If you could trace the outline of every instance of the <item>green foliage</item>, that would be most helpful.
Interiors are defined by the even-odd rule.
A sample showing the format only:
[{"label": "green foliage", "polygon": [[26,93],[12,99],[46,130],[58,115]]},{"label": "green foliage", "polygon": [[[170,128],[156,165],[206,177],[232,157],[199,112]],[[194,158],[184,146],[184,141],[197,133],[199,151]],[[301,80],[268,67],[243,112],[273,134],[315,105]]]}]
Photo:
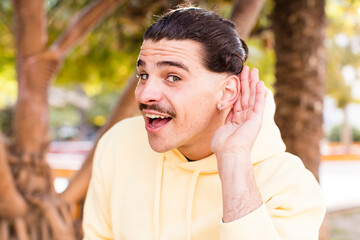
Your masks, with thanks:
[{"label": "green foliage", "polygon": [[86,118],[87,122],[87,124],[99,127],[106,122],[107,117],[113,108],[114,108],[118,98],[119,94],[120,93],[114,92],[113,93],[107,94],[99,94],[92,97],[91,98],[92,102],[95,103],[91,109],[91,111],[87,112]]},{"label": "green foliage", "polygon": [[360,142],[360,130],[356,128],[352,128],[353,141],[356,142]]},{"label": "green foliage", "polygon": [[0,111],[0,130],[4,135],[8,137],[12,136],[12,123],[13,109],[9,107],[1,110]]},{"label": "green foliage", "polygon": [[[341,125],[337,125],[332,128],[327,136],[327,139],[332,142],[339,142],[341,139],[341,135],[342,127]],[[352,141],[356,142],[360,142],[360,129],[354,128],[356,127],[351,127],[352,135]]]},{"label": "green foliage", "polygon": [[[360,26],[360,15],[359,11],[360,7],[360,1],[342,0],[327,0],[326,11],[328,21],[326,46],[327,54],[327,86],[328,94],[335,98],[337,100],[339,108],[344,108],[348,104],[357,100],[352,95],[351,91],[353,82],[346,82],[342,73],[343,67],[352,67],[355,71],[360,68],[360,58],[358,57],[360,53],[360,46],[356,47],[356,38],[359,38]],[[356,82],[360,80],[360,74],[358,74]]]},{"label": "green foliage", "polygon": [[15,59],[15,52],[13,46],[13,38],[10,27],[11,25],[11,17],[12,11],[10,1],[1,1],[0,4],[0,92],[0,109],[2,109],[9,105],[13,104],[15,100],[17,93],[17,85],[15,79],[15,69],[14,65]]},{"label": "green foliage", "polygon": [[273,48],[266,47],[265,40],[263,36],[262,37],[256,36],[258,37],[251,37],[247,42],[249,49],[249,57],[246,64],[251,68],[255,67],[259,69],[260,79],[264,81],[267,87],[272,88],[272,86],[275,82],[275,52]]}]

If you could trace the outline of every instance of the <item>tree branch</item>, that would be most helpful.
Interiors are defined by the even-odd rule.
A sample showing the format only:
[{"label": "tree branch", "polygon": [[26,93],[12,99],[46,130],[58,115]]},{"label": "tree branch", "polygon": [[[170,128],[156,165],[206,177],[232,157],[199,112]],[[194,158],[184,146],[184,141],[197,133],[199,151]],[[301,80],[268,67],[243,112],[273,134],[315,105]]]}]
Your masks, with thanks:
[{"label": "tree branch", "polygon": [[239,35],[242,39],[247,39],[249,36],[258,18],[260,11],[261,11],[265,1],[263,0],[237,0],[235,3],[232,14],[230,20],[234,22],[236,26],[236,29]]},{"label": "tree branch", "polygon": [[92,3],[84,8],[81,12],[76,15],[68,27],[65,31],[50,47],[50,51],[54,52],[61,58],[81,40],[86,34],[106,17],[113,11],[114,11],[119,4],[124,2],[127,0],[97,0]]}]

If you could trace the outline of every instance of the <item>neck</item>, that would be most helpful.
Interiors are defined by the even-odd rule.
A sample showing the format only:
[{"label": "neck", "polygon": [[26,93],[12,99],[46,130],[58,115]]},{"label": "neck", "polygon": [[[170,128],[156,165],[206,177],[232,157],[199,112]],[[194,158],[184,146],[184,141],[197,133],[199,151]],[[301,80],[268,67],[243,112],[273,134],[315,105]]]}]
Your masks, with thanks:
[{"label": "neck", "polygon": [[211,155],[213,153],[210,148],[210,143],[208,149],[201,149],[206,146],[188,146],[190,147],[183,146],[178,148],[178,149],[189,161],[193,161],[200,160]]},{"label": "neck", "polygon": [[195,161],[198,160],[202,159],[209,156],[213,153],[211,149],[211,141],[214,134],[216,130],[220,127],[224,125],[226,117],[227,117],[230,110],[223,110],[223,111],[219,113],[219,120],[217,124],[215,119],[212,120],[213,125],[206,128],[206,133],[202,134],[201,138],[194,139],[189,143],[185,145],[178,147],[178,150],[189,160]]}]

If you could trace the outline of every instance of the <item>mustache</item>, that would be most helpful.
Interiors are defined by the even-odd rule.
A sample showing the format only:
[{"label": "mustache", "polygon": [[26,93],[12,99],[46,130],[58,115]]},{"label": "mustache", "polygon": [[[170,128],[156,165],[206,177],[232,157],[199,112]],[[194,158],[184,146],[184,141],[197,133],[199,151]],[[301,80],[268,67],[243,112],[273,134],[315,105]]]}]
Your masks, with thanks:
[{"label": "mustache", "polygon": [[176,113],[172,110],[165,109],[160,106],[156,104],[149,105],[141,103],[140,102],[139,107],[140,111],[145,109],[158,111],[158,112],[166,114],[172,117],[172,118],[176,118]]}]

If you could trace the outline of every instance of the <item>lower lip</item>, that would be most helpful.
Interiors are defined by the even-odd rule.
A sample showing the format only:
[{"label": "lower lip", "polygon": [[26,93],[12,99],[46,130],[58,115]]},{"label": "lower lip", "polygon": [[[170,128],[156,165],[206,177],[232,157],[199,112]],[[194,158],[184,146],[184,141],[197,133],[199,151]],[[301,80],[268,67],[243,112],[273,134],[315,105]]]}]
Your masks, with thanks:
[{"label": "lower lip", "polygon": [[156,133],[158,132],[172,121],[172,118],[170,121],[163,125],[159,127],[153,128],[150,124],[150,119],[146,117],[145,120],[145,126],[146,130],[150,133]]}]

